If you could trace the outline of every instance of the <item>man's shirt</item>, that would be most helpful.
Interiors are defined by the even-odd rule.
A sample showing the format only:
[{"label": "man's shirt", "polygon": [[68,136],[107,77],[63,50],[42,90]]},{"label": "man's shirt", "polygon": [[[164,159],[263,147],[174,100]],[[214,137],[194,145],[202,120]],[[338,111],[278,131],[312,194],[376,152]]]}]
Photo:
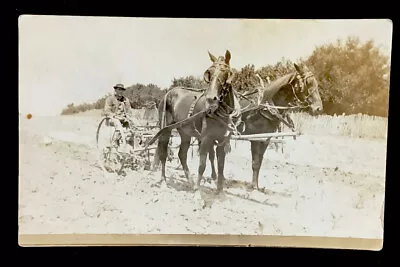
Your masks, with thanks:
[{"label": "man's shirt", "polygon": [[116,96],[112,95],[113,96],[110,96],[106,99],[105,104],[102,115],[105,116],[113,116],[111,115],[123,116],[128,115],[128,116],[132,115],[132,110],[130,102],[128,98],[124,97],[123,96],[122,101],[118,100]]}]

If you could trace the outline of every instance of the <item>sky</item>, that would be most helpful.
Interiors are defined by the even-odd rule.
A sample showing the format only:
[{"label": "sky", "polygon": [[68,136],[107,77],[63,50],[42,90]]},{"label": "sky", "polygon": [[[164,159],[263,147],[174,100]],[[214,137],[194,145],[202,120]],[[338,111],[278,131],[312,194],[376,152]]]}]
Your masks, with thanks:
[{"label": "sky", "polygon": [[217,56],[224,56],[226,49],[231,52],[231,66],[240,69],[248,64],[254,64],[256,68],[276,63],[284,57],[293,61],[310,56],[316,46],[334,42],[339,38],[344,39],[348,36],[358,36],[362,42],[371,39],[381,48],[383,53],[390,56],[392,39],[392,23],[389,19],[373,20],[301,20],[253,19],[204,19],[148,18],[25,15],[19,18],[19,108],[21,114],[44,115],[57,115],[70,103],[93,102],[108,93],[113,93],[113,85],[120,82],[127,86],[137,83],[147,84],[152,83],[162,88],[169,87],[173,78],[191,75],[201,76],[211,63],[208,55],[208,51]]}]

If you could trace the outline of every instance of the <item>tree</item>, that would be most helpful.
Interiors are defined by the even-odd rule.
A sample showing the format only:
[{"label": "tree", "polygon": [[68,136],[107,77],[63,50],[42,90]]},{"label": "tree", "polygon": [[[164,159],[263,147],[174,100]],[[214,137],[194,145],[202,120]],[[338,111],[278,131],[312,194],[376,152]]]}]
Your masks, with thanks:
[{"label": "tree", "polygon": [[268,79],[267,78],[268,76],[271,81],[272,81],[295,70],[294,67],[293,62],[282,57],[281,61],[278,62],[274,65],[268,65],[263,67],[256,71],[261,77],[264,80]]},{"label": "tree", "polygon": [[360,113],[387,117],[387,111],[389,87],[389,73],[390,69],[388,57],[380,53],[379,49],[374,46],[374,42],[370,40],[362,44],[358,38],[354,37],[348,37],[346,41],[338,39],[336,43],[324,45],[317,47],[312,54],[304,63],[313,70],[316,75],[319,82],[320,92],[324,105],[324,109],[328,114],[339,113],[348,113],[346,114]]},{"label": "tree", "polygon": [[136,109],[142,108],[144,106],[149,102],[153,101],[158,104],[162,97],[165,93],[165,91],[161,90],[157,85],[151,84],[145,85],[138,83],[128,87],[125,94],[129,99],[133,108]]},{"label": "tree", "polygon": [[207,85],[207,83],[202,79],[196,77],[192,75],[189,76],[177,78],[173,78],[172,83],[169,89],[173,88],[174,87],[180,86],[193,88],[202,89],[206,87]]},{"label": "tree", "polygon": [[[319,84],[320,94],[324,105],[324,109],[327,114],[360,113],[387,117],[387,105],[388,107],[390,65],[389,58],[381,53],[372,40],[361,43],[359,38],[349,37],[344,41],[339,39],[334,43],[318,46],[306,60],[300,59],[296,64],[304,64],[315,74]],[[272,81],[294,70],[293,62],[284,58],[273,65],[266,65],[256,70],[253,64],[248,64],[239,70],[231,69],[237,75],[233,83],[233,88],[241,93],[251,91],[260,85],[257,74],[265,81],[268,77]],[[147,103],[153,101],[158,104],[167,91],[173,87],[180,86],[202,89],[208,87],[202,76],[198,77],[192,75],[173,79],[169,88],[160,89],[157,85],[151,84],[145,85],[137,83],[127,88],[126,95],[131,102],[133,108],[140,108]],[[76,106],[72,103],[63,110],[62,114],[72,114],[84,110],[96,108],[100,109],[104,107],[105,96],[92,104],[83,104]]]},{"label": "tree", "polygon": [[256,87],[260,85],[259,82],[258,78],[256,77],[255,66],[252,64],[247,64],[247,65],[243,67],[240,71],[236,71],[236,77],[232,85],[234,89],[240,92],[245,92],[251,90]]}]

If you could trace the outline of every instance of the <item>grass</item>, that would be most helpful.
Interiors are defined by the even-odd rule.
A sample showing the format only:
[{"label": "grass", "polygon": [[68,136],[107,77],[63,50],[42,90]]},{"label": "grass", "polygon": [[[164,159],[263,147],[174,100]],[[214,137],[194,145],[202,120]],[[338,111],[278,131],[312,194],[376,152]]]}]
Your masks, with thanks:
[{"label": "grass", "polygon": [[[381,139],[385,140],[387,136],[388,119],[383,117],[371,116],[360,114],[332,116],[328,115],[312,116],[306,113],[294,113],[290,115],[296,126],[296,129],[302,134],[347,136],[356,138],[377,139]],[[140,123],[151,122],[153,125],[158,119],[158,115],[157,110],[135,109],[134,112],[134,116]],[[290,131],[284,124],[282,131]]]},{"label": "grass", "polygon": [[[387,139],[387,130],[388,122],[387,118],[367,115],[362,114],[346,115],[332,116],[328,115],[312,116],[306,113],[292,113],[291,117],[298,131],[303,134],[326,135],[332,135],[347,136],[357,138]],[[139,110],[135,110],[135,117],[140,120],[145,120],[150,117],[154,121],[158,119],[158,114],[154,111],[146,111],[146,117],[144,108]],[[283,131],[290,130],[286,127],[283,127]]]},{"label": "grass", "polygon": [[[305,134],[326,135],[337,135],[359,138],[387,139],[387,135],[388,119],[383,117],[371,116],[362,114],[346,115],[332,116],[328,115],[312,116],[306,113],[292,113],[291,117],[296,126],[297,130],[301,133]],[[288,128],[285,125],[282,130],[287,132]]]}]

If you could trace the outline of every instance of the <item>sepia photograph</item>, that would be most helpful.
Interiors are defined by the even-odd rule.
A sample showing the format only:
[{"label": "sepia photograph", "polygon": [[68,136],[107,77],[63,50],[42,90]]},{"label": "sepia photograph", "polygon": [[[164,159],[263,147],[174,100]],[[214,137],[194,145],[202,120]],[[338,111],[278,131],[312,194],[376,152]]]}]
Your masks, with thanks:
[{"label": "sepia photograph", "polygon": [[192,245],[297,247],[381,250],[383,245],[389,98],[393,23],[388,19],[313,20],[309,19],[229,19],[22,15],[18,20],[19,60],[19,164],[18,233],[20,246],[139,245]]}]

